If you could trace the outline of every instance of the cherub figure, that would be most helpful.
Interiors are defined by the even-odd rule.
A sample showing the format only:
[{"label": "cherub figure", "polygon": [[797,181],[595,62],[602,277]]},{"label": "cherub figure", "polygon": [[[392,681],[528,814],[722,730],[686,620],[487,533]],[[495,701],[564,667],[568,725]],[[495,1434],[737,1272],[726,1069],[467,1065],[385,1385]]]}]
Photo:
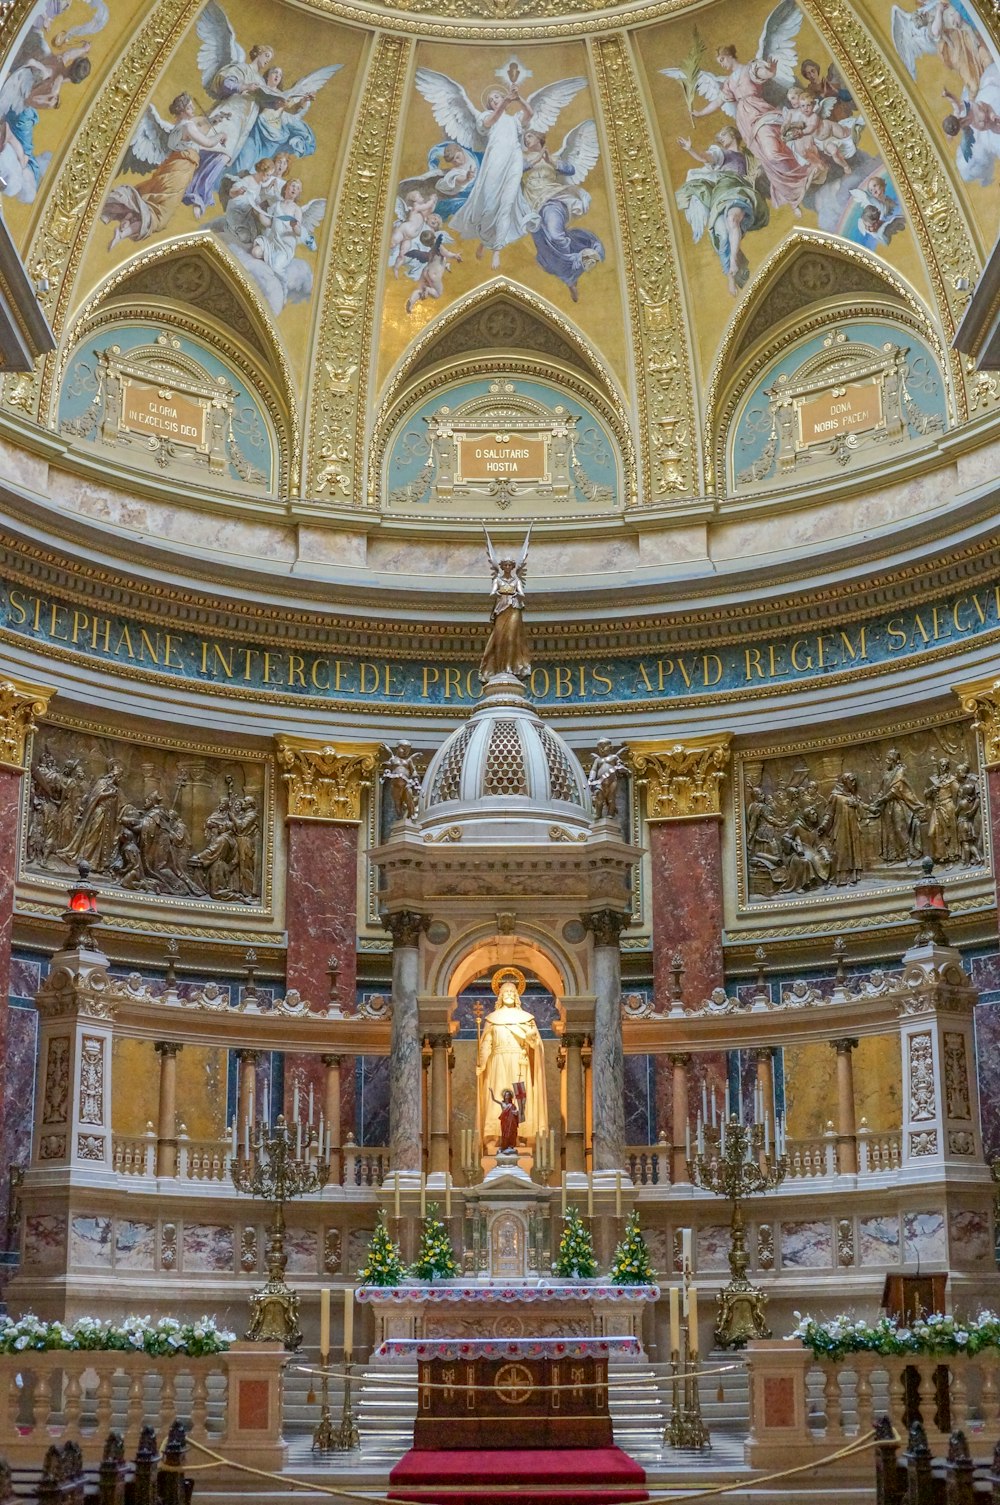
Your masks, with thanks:
[{"label": "cherub figure", "polygon": [[387,785],[393,802],[397,819],[412,819],[416,816],[421,785],[421,773],[417,758],[410,743],[406,739],[399,741],[394,749],[383,743],[382,750],[385,762],[381,775],[381,782]]},{"label": "cherub figure", "polygon": [[523,616],[526,599],[525,588],[528,549],[531,531],[530,526],[518,558],[498,558],[485,528],[487,551],[493,582],[491,589],[491,632],[480,663],[479,674],[483,682],[504,674],[526,679],[530,673]]},{"label": "cherub figure", "polygon": [[942,89],[942,95],[954,106],[954,112],[945,117],[942,124],[946,135],[956,136],[965,129],[976,131],[987,131],[1000,134],[1000,115],[988,101],[978,98],[972,99],[966,91],[959,100],[949,89]]},{"label": "cherub figure", "polygon": [[418,244],[423,233],[429,226],[429,220],[437,201],[437,194],[433,191],[422,193],[420,189],[414,187],[397,199],[396,218],[390,241],[389,262],[394,269],[394,275],[398,277],[402,262]]},{"label": "cherub figure", "polygon": [[417,275],[417,286],[409,296],[405,305],[407,314],[411,314],[418,303],[429,298],[439,299],[443,292],[443,278],[451,263],[463,261],[460,254],[449,250],[445,247],[446,234],[440,227],[440,220],[435,216],[431,216],[431,221],[437,220],[437,224],[432,224],[420,234],[420,247],[409,252],[409,260],[422,268]]},{"label": "cherub figure", "polygon": [[618,793],[620,783],[627,775],[627,767],[621,755],[625,749],[624,744],[615,749],[611,739],[603,738],[598,741],[588,775],[588,782],[593,802],[595,819],[609,818],[614,819],[617,815]]}]

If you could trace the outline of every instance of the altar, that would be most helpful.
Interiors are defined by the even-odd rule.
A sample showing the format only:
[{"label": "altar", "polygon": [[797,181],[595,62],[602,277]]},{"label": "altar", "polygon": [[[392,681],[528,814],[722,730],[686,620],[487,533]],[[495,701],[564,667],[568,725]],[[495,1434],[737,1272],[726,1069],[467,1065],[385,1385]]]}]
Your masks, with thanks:
[{"label": "altar", "polygon": [[357,1301],[371,1306],[375,1320],[374,1356],[403,1353],[399,1344],[437,1340],[602,1339],[632,1338],[642,1353],[642,1319],[648,1304],[658,1300],[658,1286],[619,1286],[598,1279],[590,1281],[452,1282],[359,1288]]}]

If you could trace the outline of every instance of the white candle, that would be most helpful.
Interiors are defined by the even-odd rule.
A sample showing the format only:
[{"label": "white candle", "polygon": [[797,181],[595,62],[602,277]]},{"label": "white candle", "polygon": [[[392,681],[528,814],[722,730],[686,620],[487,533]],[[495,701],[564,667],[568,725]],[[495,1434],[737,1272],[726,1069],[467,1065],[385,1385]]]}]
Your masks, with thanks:
[{"label": "white candle", "polygon": [[727,1080],[725,1092],[725,1117],[727,1124],[732,1115],[730,1087]]},{"label": "white candle", "polygon": [[313,1084],[310,1082],[309,1089],[309,1114],[308,1119],[310,1127],[312,1126],[314,1118],[314,1091]]},{"label": "white candle", "polygon": [[717,1128],[717,1105],[716,1092],[714,1084],[711,1095],[711,1123],[713,1129]]},{"label": "white candle", "polygon": [[678,1353],[680,1348],[680,1330],[679,1289],[675,1286],[670,1286],[669,1293],[670,1348],[672,1353]]},{"label": "white candle", "polygon": [[300,1091],[298,1082],[297,1080],[294,1087],[293,1100],[293,1108],[292,1117],[296,1122],[299,1118]]},{"label": "white candle", "polygon": [[769,1155],[770,1151],[770,1120],[768,1112],[765,1109],[764,1116],[764,1145],[765,1155]]},{"label": "white candle", "polygon": [[265,1125],[269,1126],[270,1122],[269,1101],[269,1085],[265,1082],[263,1090],[263,1117]]},{"label": "white candle", "polygon": [[685,1124],[685,1143],[686,1159],[691,1160],[691,1140],[690,1123],[688,1120]]},{"label": "white candle", "polygon": [[237,1125],[235,1115],[232,1121],[232,1158],[235,1160],[237,1156]]},{"label": "white candle", "polygon": [[707,1097],[707,1083],[703,1080],[701,1085],[702,1103],[702,1118],[706,1120],[708,1116]]},{"label": "white candle", "polygon": [[446,1218],[450,1219],[452,1212],[451,1198],[452,1194],[452,1178],[450,1172],[446,1172],[445,1195],[445,1210]]},{"label": "white candle", "polygon": [[550,1173],[554,1169],[555,1161],[555,1129],[550,1127],[549,1134],[549,1169]]},{"label": "white candle", "polygon": [[245,1157],[249,1162],[250,1154],[250,1125],[249,1119],[244,1122],[244,1153]]},{"label": "white candle", "polygon": [[426,1179],[424,1173],[421,1171],[420,1184],[420,1216],[422,1220],[426,1217]]},{"label": "white candle", "polygon": [[722,1158],[725,1158],[727,1138],[727,1122],[725,1116],[722,1123],[720,1143],[720,1153]]},{"label": "white candle", "polygon": [[344,1354],[345,1362],[350,1362],[353,1351],[354,1311],[354,1289],[349,1286],[344,1289]]},{"label": "white candle", "polygon": [[689,1271],[692,1266],[692,1250],[693,1244],[691,1228],[682,1228],[682,1266],[685,1272]]},{"label": "white candle", "polygon": [[561,1178],[562,1191],[561,1210],[563,1219],[565,1219],[567,1214],[567,1176],[564,1172]]},{"label": "white candle", "polygon": [[697,1354],[699,1350],[698,1323],[698,1306],[697,1289],[693,1284],[690,1288],[688,1308],[689,1324],[689,1355]]},{"label": "white candle", "polygon": [[296,1120],[296,1154],[297,1158],[301,1158],[302,1150],[302,1125],[301,1120]]},{"label": "white candle", "polygon": [[622,1214],[622,1201],[621,1172],[616,1170],[616,1209],[615,1214],[616,1218],[620,1218]]},{"label": "white candle", "polygon": [[330,1350],[330,1307],[331,1293],[329,1288],[323,1287],[321,1291],[320,1316],[320,1350],[324,1367]]}]

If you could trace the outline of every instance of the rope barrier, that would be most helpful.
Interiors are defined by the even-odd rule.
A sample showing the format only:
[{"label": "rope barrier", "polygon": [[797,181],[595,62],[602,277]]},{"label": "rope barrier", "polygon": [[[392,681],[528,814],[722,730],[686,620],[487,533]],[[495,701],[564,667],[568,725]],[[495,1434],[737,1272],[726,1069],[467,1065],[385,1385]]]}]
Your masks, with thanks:
[{"label": "rope barrier", "polygon": [[[871,1450],[881,1441],[872,1429],[836,1451],[814,1460],[766,1475],[753,1475],[715,1485],[707,1485],[683,1494],[667,1489],[648,1492],[648,1505],[679,1505],[770,1484],[816,1470]],[[383,1493],[359,1492],[258,1468],[229,1459],[205,1445],[189,1438],[188,1445],[214,1460],[208,1465],[177,1466],[160,1465],[166,1471],[189,1472],[194,1468],[225,1466],[246,1474],[278,1483],[286,1490],[303,1489],[357,1505],[397,1505],[393,1497]],[[400,1486],[409,1495],[425,1496],[430,1502],[437,1498],[466,1494],[478,1486],[466,1484],[417,1485],[408,1483]],[[556,1499],[585,1500],[589,1493],[605,1492],[608,1486],[603,1483],[562,1485],[546,1481],[543,1492]],[[539,1493],[538,1483],[520,1486],[504,1481],[503,1491],[505,1497]],[[894,1427],[893,1440],[897,1445],[903,1440]]]},{"label": "rope barrier", "polygon": [[[411,1389],[416,1382],[421,1389],[456,1390],[495,1393],[495,1384],[482,1385],[425,1381],[389,1374],[379,1374],[365,1381],[372,1390],[399,1388]],[[644,1374],[622,1377],[630,1384],[663,1382],[672,1384],[705,1377],[714,1377],[735,1371],[745,1372],[746,1365],[734,1364],[700,1370],[696,1372],[669,1374]],[[573,1383],[569,1382],[551,1385],[532,1385],[532,1390],[539,1393],[558,1392],[569,1390],[604,1389],[610,1386],[612,1378],[611,1374],[603,1381]],[[358,1382],[360,1376],[354,1372],[349,1376],[345,1370],[325,1369],[302,1365],[291,1365],[292,1371],[313,1376],[342,1379],[350,1378],[353,1384]],[[510,1355],[511,1362],[517,1362],[518,1355]],[[457,1358],[456,1363],[469,1361]],[[502,1354],[490,1358],[504,1358]]]}]

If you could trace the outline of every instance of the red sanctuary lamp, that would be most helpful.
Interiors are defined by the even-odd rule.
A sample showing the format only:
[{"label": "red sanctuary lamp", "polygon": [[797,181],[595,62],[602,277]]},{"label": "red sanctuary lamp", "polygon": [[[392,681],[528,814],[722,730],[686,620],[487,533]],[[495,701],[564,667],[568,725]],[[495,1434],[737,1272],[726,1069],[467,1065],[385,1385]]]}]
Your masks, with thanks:
[{"label": "red sanctuary lamp", "polygon": [[97,890],[87,882],[91,870],[89,863],[82,859],[78,864],[79,882],[70,888],[67,908],[62,917],[70,928],[63,949],[98,949],[90,933],[91,928],[101,921],[97,905]]},{"label": "red sanctuary lamp", "polygon": [[934,867],[933,859],[928,856],[923,858],[921,865],[924,877],[914,885],[915,901],[911,914],[920,927],[916,940],[917,945],[929,943],[945,946],[949,944],[943,925],[951,916],[942,884],[932,876]]}]

